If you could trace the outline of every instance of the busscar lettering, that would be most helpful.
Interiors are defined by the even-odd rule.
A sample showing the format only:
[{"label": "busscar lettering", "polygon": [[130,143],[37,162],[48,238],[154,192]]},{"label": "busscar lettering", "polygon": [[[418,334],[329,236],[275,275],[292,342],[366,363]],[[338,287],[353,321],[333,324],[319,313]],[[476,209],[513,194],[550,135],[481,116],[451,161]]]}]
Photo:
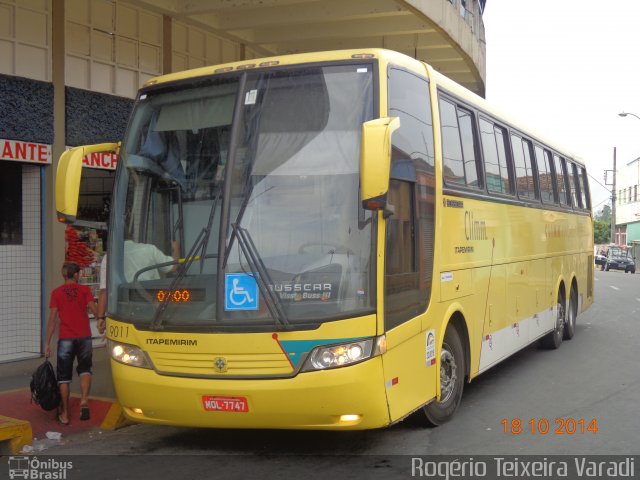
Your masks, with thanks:
[{"label": "busscar lettering", "polygon": [[445,207],[452,208],[457,208],[461,209],[464,208],[464,202],[459,200],[455,200],[447,199],[445,201]]},{"label": "busscar lettering", "polygon": [[455,252],[456,254],[473,253],[474,251],[474,247],[472,246],[461,246],[459,247],[455,247]]},{"label": "busscar lettering", "polygon": [[193,339],[176,339],[150,338],[145,340],[148,345],[159,345],[180,346],[197,346],[197,340]]},{"label": "busscar lettering", "polygon": [[280,283],[273,285],[269,285],[270,290],[277,292],[317,292],[332,291],[332,283],[314,283],[316,284],[309,283],[305,284],[297,283]]},{"label": "busscar lettering", "polygon": [[555,224],[545,224],[545,233],[548,238],[571,238],[577,234],[577,229],[572,226],[561,225]]},{"label": "busscar lettering", "polygon": [[296,301],[305,300],[317,300],[326,301],[330,299],[332,294],[332,283],[278,283],[273,285],[269,285],[269,289],[274,292],[283,300],[292,300]]}]

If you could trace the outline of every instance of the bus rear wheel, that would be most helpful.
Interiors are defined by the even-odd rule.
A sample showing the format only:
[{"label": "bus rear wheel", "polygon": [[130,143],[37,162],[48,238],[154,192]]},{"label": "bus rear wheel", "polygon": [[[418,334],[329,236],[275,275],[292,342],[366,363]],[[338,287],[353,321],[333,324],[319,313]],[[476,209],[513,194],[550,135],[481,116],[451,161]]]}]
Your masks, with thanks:
[{"label": "bus rear wheel", "polygon": [[566,304],[564,294],[559,291],[557,302],[557,312],[554,330],[540,339],[540,347],[548,349],[556,349],[560,347],[563,339],[566,320]]},{"label": "bus rear wheel", "polygon": [[575,333],[575,329],[577,318],[578,303],[577,290],[576,286],[574,285],[571,290],[568,309],[566,316],[566,322],[563,333],[563,339],[568,340],[572,339]]},{"label": "bus rear wheel", "polygon": [[450,420],[455,412],[461,401],[465,378],[465,364],[464,352],[458,331],[452,324],[446,330],[440,356],[440,377],[441,397],[440,401],[434,401],[423,407],[427,426],[438,426]]}]

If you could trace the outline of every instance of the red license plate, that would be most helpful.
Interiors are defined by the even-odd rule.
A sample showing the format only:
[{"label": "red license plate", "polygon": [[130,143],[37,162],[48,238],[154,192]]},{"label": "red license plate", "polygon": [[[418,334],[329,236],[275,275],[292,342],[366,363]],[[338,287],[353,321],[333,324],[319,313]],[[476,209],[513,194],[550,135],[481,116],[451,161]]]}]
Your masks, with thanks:
[{"label": "red license plate", "polygon": [[205,410],[210,411],[244,412],[248,412],[248,405],[246,397],[226,396],[203,396],[202,399],[203,405]]}]

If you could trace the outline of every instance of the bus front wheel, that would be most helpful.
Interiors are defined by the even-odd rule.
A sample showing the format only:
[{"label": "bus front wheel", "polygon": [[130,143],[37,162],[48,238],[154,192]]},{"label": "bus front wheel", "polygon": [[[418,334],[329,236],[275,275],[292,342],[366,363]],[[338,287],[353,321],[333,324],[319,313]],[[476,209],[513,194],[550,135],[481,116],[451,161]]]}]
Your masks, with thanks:
[{"label": "bus front wheel", "polygon": [[461,400],[465,378],[465,364],[464,351],[459,333],[453,325],[449,325],[445,334],[440,356],[440,377],[441,397],[440,401],[434,401],[427,405],[423,408],[426,419],[427,426],[437,426],[446,422],[451,419]]}]

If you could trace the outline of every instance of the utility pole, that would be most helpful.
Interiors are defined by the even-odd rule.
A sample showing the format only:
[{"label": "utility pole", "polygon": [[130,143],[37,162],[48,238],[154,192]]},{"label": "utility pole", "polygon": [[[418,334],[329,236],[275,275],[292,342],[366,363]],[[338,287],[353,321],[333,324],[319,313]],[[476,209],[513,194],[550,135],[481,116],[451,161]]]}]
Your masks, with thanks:
[{"label": "utility pole", "polygon": [[[610,231],[611,239],[610,243],[615,243],[616,217],[616,198],[617,200],[616,191],[616,147],[614,147],[613,156],[613,170],[605,170],[605,185],[609,186],[610,184],[612,187],[612,193],[611,198],[612,202]],[[610,171],[612,174],[611,183],[609,183],[608,175]]]},{"label": "utility pole", "polygon": [[614,147],[613,155],[613,159],[612,192],[612,205],[611,228],[611,242],[615,244],[616,243],[615,239],[616,225],[616,173],[616,147]]}]

